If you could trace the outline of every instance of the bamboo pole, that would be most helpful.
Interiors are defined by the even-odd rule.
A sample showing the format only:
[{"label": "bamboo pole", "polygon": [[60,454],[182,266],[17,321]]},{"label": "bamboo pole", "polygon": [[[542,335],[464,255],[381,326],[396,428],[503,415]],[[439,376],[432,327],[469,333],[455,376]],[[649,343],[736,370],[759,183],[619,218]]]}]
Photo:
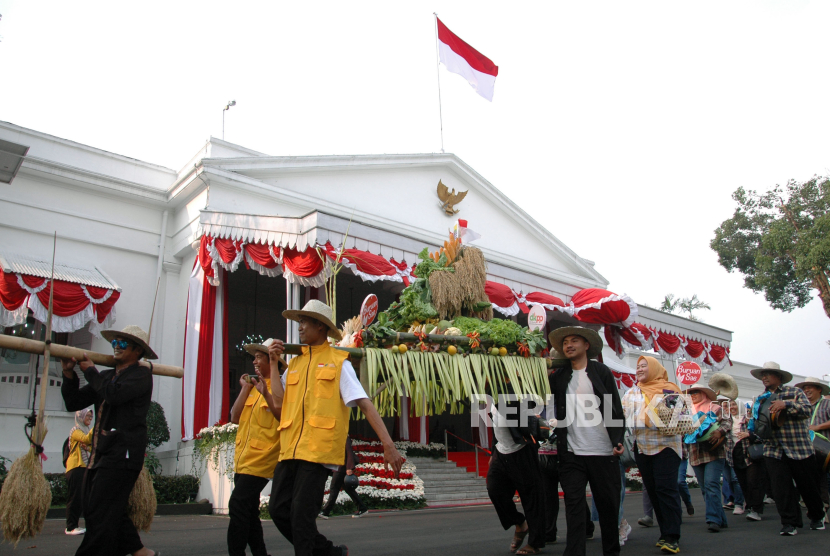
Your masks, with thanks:
[{"label": "bamboo pole", "polygon": [[41,350],[44,355],[44,362],[42,368],[40,391],[39,410],[37,416],[34,438],[37,445],[42,447],[43,442],[47,432],[45,422],[45,412],[46,398],[49,376],[49,371],[51,355],[51,339],[53,308],[54,294],[54,273],[57,235],[55,231],[53,242],[53,254],[50,280],[49,285],[50,290],[49,295],[48,309],[46,326],[45,341]]},{"label": "bamboo pole", "polygon": [[[111,367],[116,366],[113,356],[96,352],[88,351],[73,347],[52,343],[50,347],[52,355],[61,358],[74,358],[81,361],[85,353],[95,364]],[[44,342],[19,337],[0,334],[0,348],[11,349],[25,353],[38,354],[43,354],[46,347]],[[153,375],[182,378],[184,373],[181,367],[153,363]],[[147,361],[141,363],[147,366]]]}]

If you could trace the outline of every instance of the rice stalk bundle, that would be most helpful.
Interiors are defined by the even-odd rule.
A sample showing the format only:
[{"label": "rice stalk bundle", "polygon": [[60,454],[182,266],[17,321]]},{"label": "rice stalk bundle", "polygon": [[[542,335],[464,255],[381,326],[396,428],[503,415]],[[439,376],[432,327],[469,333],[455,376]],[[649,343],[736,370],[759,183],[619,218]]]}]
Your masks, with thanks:
[{"label": "rice stalk bundle", "polygon": [[471,247],[465,247],[461,252],[459,260],[454,263],[455,275],[461,282],[461,286],[462,295],[465,301],[470,301],[477,300],[483,295],[486,282],[486,262],[483,253],[479,249]]},{"label": "rice stalk bundle", "polygon": [[441,319],[451,319],[461,314],[463,295],[460,286],[461,282],[452,272],[438,271],[431,273],[428,279],[432,297],[432,304],[438,312]]},{"label": "rice stalk bundle", "polygon": [[33,538],[42,531],[46,516],[52,497],[50,485],[43,475],[41,463],[35,451],[32,447],[28,452],[13,463],[0,492],[0,517],[4,539],[17,545],[21,539]]},{"label": "rice stalk bundle", "polygon": [[157,504],[155,491],[153,485],[152,480],[146,468],[142,468],[141,472],[131,492],[128,503],[129,507],[129,516],[137,530],[146,532],[150,531]]}]

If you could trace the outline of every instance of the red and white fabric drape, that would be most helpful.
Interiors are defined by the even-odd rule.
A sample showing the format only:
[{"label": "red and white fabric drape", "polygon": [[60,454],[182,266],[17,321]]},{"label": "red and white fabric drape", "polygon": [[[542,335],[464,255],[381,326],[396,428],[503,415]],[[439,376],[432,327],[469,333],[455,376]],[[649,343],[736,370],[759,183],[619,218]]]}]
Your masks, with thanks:
[{"label": "red and white fabric drape", "polygon": [[429,416],[425,414],[419,417],[415,416],[410,416],[410,407],[411,399],[406,396],[401,396],[401,413],[399,417],[399,433],[400,439],[425,444],[429,444]]},{"label": "red and white fabric drape", "polygon": [[[116,290],[71,282],[54,280],[52,331],[60,333],[67,333],[79,330],[89,323],[89,329],[92,334],[99,335],[100,331],[111,327],[115,320],[115,305],[121,294]],[[43,323],[47,321],[50,290],[50,279],[11,272],[5,273],[0,268],[0,326],[12,326],[23,324],[30,308],[36,320]]]},{"label": "red and white fabric drape", "polygon": [[730,348],[707,341],[703,341],[672,333],[638,323],[634,323],[629,327],[622,327],[606,324],[604,333],[607,344],[620,356],[623,351],[624,347],[643,350],[653,350],[658,353],[662,353],[673,359],[680,357],[705,365],[709,366],[718,371],[724,368],[727,364],[732,365],[729,355]]},{"label": "red and white fabric drape", "polygon": [[505,316],[511,317],[521,312],[528,313],[531,306],[541,305],[548,310],[557,310],[565,312],[567,308],[564,302],[556,296],[540,292],[532,292],[526,295],[512,289],[507,285],[491,281],[487,281],[485,285],[485,291],[494,310]]},{"label": "red and white fabric drape", "polygon": [[[185,441],[193,439],[202,428],[227,420],[229,414],[228,383],[229,366],[227,346],[227,313],[228,285],[223,275],[225,266],[216,264],[211,252],[227,251],[222,259],[226,264],[233,264],[223,260],[231,254],[226,245],[216,246],[203,236],[189,282],[185,334],[185,342],[183,362],[184,372],[182,394],[182,437]],[[235,251],[233,257],[238,258]]]}]

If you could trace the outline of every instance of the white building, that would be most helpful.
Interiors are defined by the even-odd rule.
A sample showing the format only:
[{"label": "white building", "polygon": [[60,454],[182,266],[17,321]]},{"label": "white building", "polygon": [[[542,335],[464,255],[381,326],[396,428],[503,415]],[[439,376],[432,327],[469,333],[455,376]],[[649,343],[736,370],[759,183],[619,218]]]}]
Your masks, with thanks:
[{"label": "white building", "polygon": [[[164,363],[186,366],[185,380],[155,377],[153,398],[164,407],[171,430],[171,441],[159,449],[168,453],[166,470],[172,473],[182,438],[190,438],[202,427],[228,417],[227,410],[238,392],[238,377],[251,369],[236,345],[251,334],[292,339],[294,333],[280,314],[285,308],[297,308],[314,295],[323,298],[320,275],[304,277],[302,254],[326,243],[371,254],[338,277],[337,317],[340,322],[356,314],[365,295],[376,292],[382,309],[395,298],[423,246],[435,251],[459,216],[484,237],[476,243],[487,257],[489,280],[507,286],[517,295],[516,303],[501,310],[526,319],[518,308],[525,295],[536,291],[568,302],[580,289],[608,287],[592,263],[578,256],[520,208],[522,201],[510,199],[453,154],[290,157],[269,156],[212,137],[177,171],[10,124],[0,122],[0,261],[13,290],[20,285],[16,275],[28,275],[33,283],[48,276],[54,231],[58,235],[56,259],[62,280],[83,285],[97,312],[102,298],[120,293],[114,305],[115,329],[132,323],[148,329],[158,285],[150,342]],[[0,352],[0,455],[15,458],[28,447],[22,430],[25,415],[31,412],[37,357]],[[728,348],[732,332],[642,307],[638,321],[650,327]],[[49,434],[46,440],[47,471],[61,471],[59,452],[73,419],[63,411],[58,363],[50,366]],[[107,353],[109,345],[93,332],[109,322],[91,327],[82,319],[97,318],[91,307],[62,321],[64,327],[78,326],[57,340]],[[2,323],[26,322],[4,332],[36,336],[40,326],[24,307],[15,313],[0,305]],[[439,180],[455,191],[470,191],[454,216],[446,215],[435,192]],[[575,320],[555,310],[547,314],[554,327]],[[632,354],[620,360],[606,348],[605,360],[633,368]],[[269,262],[257,266],[245,244],[259,248]],[[216,317],[208,324],[200,308],[216,309]],[[196,255],[205,236],[205,259],[199,265]],[[214,336],[194,344],[209,324]],[[39,310],[36,292],[24,304]],[[191,331],[185,356],[185,335],[189,317]],[[390,274],[388,263],[407,263]],[[741,389],[758,386],[740,377]],[[202,267],[216,276],[205,280]]]}]

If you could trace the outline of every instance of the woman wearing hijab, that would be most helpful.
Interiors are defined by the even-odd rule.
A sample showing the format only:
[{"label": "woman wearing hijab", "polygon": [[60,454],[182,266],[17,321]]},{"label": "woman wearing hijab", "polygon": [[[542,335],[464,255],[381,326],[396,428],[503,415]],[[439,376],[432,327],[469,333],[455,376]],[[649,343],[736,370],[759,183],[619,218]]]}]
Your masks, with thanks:
[{"label": "woman wearing hijab", "polygon": [[82,510],[82,488],[84,473],[89,462],[92,433],[90,426],[94,413],[89,409],[83,409],[75,412],[75,426],[71,429],[69,437],[69,455],[66,462],[66,473],[69,494],[66,509],[66,527],[65,534],[70,535],[79,535],[84,534],[86,530],[77,526]]},{"label": "woman wearing hijab", "polygon": [[646,491],[652,503],[660,530],[660,537],[656,545],[663,553],[678,554],[682,519],[677,477],[682,455],[682,439],[680,435],[668,436],[661,433],[654,421],[656,414],[652,409],[666,394],[680,394],[679,388],[669,381],[665,368],[653,357],[641,356],[638,360],[636,372],[637,383],[625,395],[622,400],[627,423],[631,426],[634,437],[634,453]]}]

